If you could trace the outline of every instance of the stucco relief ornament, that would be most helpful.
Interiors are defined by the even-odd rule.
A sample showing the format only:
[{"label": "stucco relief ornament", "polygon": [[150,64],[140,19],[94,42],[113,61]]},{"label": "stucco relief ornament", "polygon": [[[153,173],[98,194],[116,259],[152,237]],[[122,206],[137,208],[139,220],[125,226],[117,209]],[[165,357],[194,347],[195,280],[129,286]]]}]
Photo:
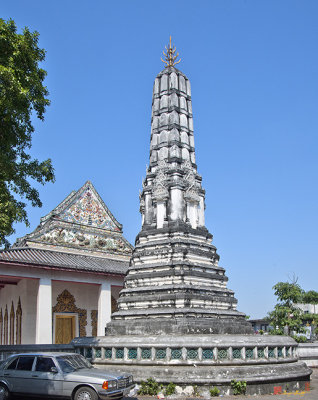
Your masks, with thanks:
[{"label": "stucco relief ornament", "polygon": [[98,311],[96,310],[92,310],[91,313],[91,320],[92,332],[92,336],[97,336],[97,325]]},{"label": "stucco relief ornament", "polygon": [[144,199],[140,199],[140,213],[143,214],[144,214],[145,208],[145,203]]},{"label": "stucco relief ornament", "polygon": [[192,188],[187,190],[184,196],[184,199],[190,202],[198,202],[200,201],[200,197],[198,193],[198,189],[196,188]]},{"label": "stucco relief ornament", "polygon": [[158,201],[167,199],[169,197],[169,193],[166,184],[167,177],[164,171],[164,168],[159,168],[157,175],[153,182],[153,188],[152,190],[153,198]]},{"label": "stucco relief ornament", "polygon": [[168,169],[169,168],[169,164],[167,163],[165,159],[161,160],[159,160],[158,163],[158,170],[162,170],[164,171]]},{"label": "stucco relief ornament", "polygon": [[193,168],[192,163],[188,160],[187,160],[183,162],[181,166],[182,169],[186,171],[189,170],[193,170]]},{"label": "stucco relief ornament", "polygon": [[191,202],[199,202],[200,198],[198,188],[196,184],[196,178],[192,165],[190,161],[186,161],[182,166],[183,170],[187,171],[184,177],[184,182],[186,189],[185,196],[184,194],[184,199]]}]

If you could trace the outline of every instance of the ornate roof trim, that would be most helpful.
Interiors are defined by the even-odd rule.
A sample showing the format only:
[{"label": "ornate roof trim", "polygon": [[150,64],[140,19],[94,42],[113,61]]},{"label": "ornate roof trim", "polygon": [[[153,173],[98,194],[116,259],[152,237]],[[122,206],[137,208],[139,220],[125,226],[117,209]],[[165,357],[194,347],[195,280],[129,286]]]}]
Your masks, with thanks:
[{"label": "ornate roof trim", "polygon": [[96,190],[94,186],[89,179],[81,188],[76,191],[74,190],[56,207],[50,212],[44,216],[40,219],[41,223],[47,221],[51,217],[57,216],[62,213],[62,212],[73,204],[83,193],[83,192],[89,188],[94,194],[102,205],[109,216],[121,232],[122,230],[122,224],[119,223],[114,216],[105,203]]},{"label": "ornate roof trim", "polygon": [[105,254],[128,257],[127,256],[131,255],[133,247],[123,236],[122,227],[108,208],[90,181],[87,181],[79,190],[71,192],[61,203],[45,216],[41,218],[39,226],[32,232],[17,240],[13,247],[19,247],[23,246],[34,247],[40,244],[41,246],[50,248],[55,247],[66,250],[69,249],[77,249],[81,251],[98,252]]}]

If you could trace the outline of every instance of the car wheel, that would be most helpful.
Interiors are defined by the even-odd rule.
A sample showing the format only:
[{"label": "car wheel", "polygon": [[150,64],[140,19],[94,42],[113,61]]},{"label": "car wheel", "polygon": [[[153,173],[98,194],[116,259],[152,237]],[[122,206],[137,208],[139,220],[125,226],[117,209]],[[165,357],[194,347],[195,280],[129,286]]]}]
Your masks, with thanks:
[{"label": "car wheel", "polygon": [[0,385],[0,400],[8,400],[10,398],[10,394],[9,391],[5,385]]},{"label": "car wheel", "polygon": [[76,392],[74,398],[74,400],[98,400],[98,397],[96,392],[92,389],[88,387],[80,387]]}]

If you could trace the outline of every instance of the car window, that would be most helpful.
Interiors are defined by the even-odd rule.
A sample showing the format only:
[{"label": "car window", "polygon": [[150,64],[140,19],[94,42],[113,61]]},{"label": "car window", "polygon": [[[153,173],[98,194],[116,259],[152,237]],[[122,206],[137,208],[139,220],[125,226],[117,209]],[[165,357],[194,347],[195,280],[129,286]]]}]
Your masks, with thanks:
[{"label": "car window", "polygon": [[35,369],[36,371],[45,372],[51,372],[51,368],[56,366],[55,365],[54,362],[51,358],[47,357],[37,357],[36,365]]},{"label": "car window", "polygon": [[57,357],[57,360],[61,369],[64,372],[62,373],[67,373],[74,372],[76,370],[68,361],[61,357]]},{"label": "car window", "polygon": [[56,358],[63,372],[71,372],[75,370],[86,368],[92,368],[92,366],[84,357],[79,354],[74,354],[70,355],[66,355],[60,356]]},{"label": "car window", "polygon": [[16,367],[17,370],[21,370],[30,371],[32,370],[32,366],[34,361],[34,356],[20,356]]},{"label": "car window", "polygon": [[15,369],[17,364],[18,358],[16,358],[11,362],[9,363],[6,369],[12,370]]}]

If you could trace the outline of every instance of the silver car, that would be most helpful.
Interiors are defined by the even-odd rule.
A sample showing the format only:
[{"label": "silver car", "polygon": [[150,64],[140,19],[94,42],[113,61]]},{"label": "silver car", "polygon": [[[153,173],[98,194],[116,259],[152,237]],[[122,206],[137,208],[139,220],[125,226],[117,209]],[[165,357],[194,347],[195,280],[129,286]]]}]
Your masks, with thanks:
[{"label": "silver car", "polygon": [[0,365],[0,400],[8,400],[11,394],[15,395],[49,397],[59,397],[77,400],[120,399],[128,394],[134,387],[133,379],[132,375],[94,368],[84,357],[79,354],[69,353],[29,353],[25,354],[17,354],[10,357]]}]

